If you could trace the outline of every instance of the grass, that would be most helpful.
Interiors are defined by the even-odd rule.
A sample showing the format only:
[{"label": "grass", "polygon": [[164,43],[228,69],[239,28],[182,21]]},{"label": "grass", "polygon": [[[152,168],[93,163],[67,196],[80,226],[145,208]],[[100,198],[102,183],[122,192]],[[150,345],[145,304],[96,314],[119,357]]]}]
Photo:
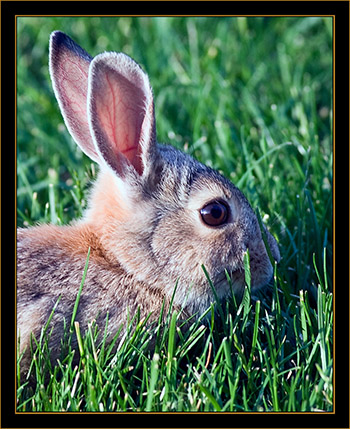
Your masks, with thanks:
[{"label": "grass", "polygon": [[[147,324],[138,314],[132,316],[137,328],[130,327],[114,355],[107,334],[107,326],[96,326],[93,320],[87,333],[80,332],[77,319],[66,320],[65,355],[55,364],[50,363],[47,338],[50,334],[44,326],[32,367],[36,381],[31,387],[18,381],[17,408],[21,411],[333,411],[333,387],[332,144],[332,20],[328,18],[51,18],[18,18],[17,61],[17,154],[18,226],[26,226],[41,222],[64,224],[81,215],[85,208],[88,184],[96,175],[95,166],[76,148],[64,126],[48,78],[47,56],[48,36],[55,28],[65,31],[93,55],[105,50],[120,50],[134,57],[148,72],[155,94],[158,140],[171,143],[217,169],[239,186],[279,243],[282,259],[275,271],[273,285],[252,295],[249,288],[249,264],[246,260],[247,286],[241,303],[233,296],[224,303],[214,302],[205,316],[182,327],[176,323],[179,314],[169,312],[165,326]],[[68,348],[73,335],[79,339],[79,351]],[[78,364],[73,364],[73,354],[79,354]]]}]

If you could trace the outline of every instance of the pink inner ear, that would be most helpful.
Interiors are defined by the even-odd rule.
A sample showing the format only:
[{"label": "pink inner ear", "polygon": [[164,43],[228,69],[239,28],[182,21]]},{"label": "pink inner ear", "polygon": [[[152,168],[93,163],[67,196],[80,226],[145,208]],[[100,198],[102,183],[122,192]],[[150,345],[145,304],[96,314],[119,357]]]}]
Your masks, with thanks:
[{"label": "pink inner ear", "polygon": [[107,68],[99,74],[98,89],[95,93],[95,100],[96,116],[110,146],[114,153],[122,153],[134,167],[139,174],[142,174],[142,169],[140,139],[141,131],[145,115],[145,109],[146,99],[143,91],[120,74],[116,72],[111,73]]}]

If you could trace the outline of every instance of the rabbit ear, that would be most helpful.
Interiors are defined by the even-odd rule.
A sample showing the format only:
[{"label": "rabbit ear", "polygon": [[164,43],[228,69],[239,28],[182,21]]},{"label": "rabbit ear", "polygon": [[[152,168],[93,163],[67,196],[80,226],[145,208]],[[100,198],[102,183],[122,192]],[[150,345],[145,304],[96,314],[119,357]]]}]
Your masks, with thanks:
[{"label": "rabbit ear", "polygon": [[83,152],[96,162],[100,161],[90,133],[87,111],[88,73],[92,57],[64,33],[56,31],[51,34],[50,43],[49,68],[55,94],[66,125],[70,133]]},{"label": "rabbit ear", "polygon": [[149,158],[157,152],[156,145],[154,111],[152,90],[150,86],[148,78],[139,65],[126,55],[121,53],[104,53],[95,57],[91,63],[89,74],[88,112],[91,132],[100,155],[109,166],[120,176],[124,176],[131,165],[139,175],[146,174],[152,166]]}]

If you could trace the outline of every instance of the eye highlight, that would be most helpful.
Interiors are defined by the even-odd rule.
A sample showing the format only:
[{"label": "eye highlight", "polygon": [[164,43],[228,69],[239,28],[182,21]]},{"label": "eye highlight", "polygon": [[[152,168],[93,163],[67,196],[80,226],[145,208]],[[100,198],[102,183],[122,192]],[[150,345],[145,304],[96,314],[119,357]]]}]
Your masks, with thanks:
[{"label": "eye highlight", "polygon": [[203,221],[206,225],[215,227],[222,225],[227,222],[229,211],[227,204],[220,201],[214,201],[204,206],[200,211],[201,217]]}]

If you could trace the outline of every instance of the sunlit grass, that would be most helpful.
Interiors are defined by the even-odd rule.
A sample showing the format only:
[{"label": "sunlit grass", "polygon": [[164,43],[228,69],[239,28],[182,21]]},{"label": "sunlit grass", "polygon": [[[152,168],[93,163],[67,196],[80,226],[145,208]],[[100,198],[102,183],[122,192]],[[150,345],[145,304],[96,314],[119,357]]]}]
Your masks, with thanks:
[{"label": "sunlit grass", "polygon": [[[158,141],[172,144],[219,170],[242,190],[278,241],[282,259],[275,271],[274,284],[252,296],[248,286],[241,302],[233,298],[223,303],[213,303],[206,316],[181,328],[176,322],[179,314],[169,313],[165,327],[155,324],[149,327],[139,314],[115,353],[107,335],[107,326],[96,326],[93,321],[87,333],[80,332],[79,325],[66,320],[65,355],[59,363],[49,363],[47,341],[43,334],[31,370],[36,380],[32,387],[18,382],[18,411],[115,411],[119,410],[166,411],[293,411],[332,410],[333,393],[332,196],[332,18],[79,18],[18,18],[18,111],[17,120],[18,226],[25,226],[41,222],[64,224],[81,215],[86,207],[87,190],[98,169],[75,145],[64,126],[49,80],[47,61],[49,33],[57,28],[68,33],[92,55],[105,50],[124,51],[140,63],[149,74],[155,97]],[[79,337],[80,350],[70,350],[69,339]],[[149,347],[152,338],[156,347]]]}]

